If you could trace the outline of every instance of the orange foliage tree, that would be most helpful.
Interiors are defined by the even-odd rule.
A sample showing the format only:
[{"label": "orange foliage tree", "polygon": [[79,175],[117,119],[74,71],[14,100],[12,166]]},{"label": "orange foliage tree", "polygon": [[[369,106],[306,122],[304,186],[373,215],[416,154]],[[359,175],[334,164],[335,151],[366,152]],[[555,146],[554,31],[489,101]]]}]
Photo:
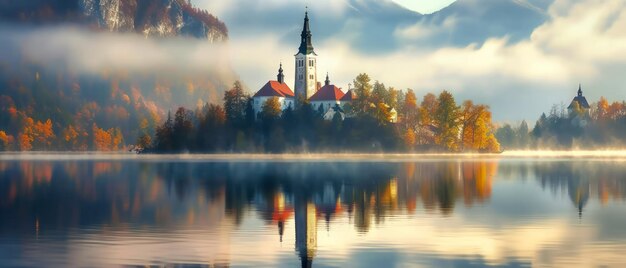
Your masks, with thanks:
[{"label": "orange foliage tree", "polygon": [[48,150],[52,148],[52,143],[56,136],[55,135],[53,129],[52,121],[49,119],[44,122],[38,121],[35,122],[31,117],[27,117],[24,121],[24,126],[19,136],[19,144],[20,150],[24,151],[33,150]]},{"label": "orange foliage tree", "polygon": [[11,150],[12,148],[13,140],[14,140],[13,136],[6,134],[6,132],[4,131],[0,131],[0,151],[4,151]]}]

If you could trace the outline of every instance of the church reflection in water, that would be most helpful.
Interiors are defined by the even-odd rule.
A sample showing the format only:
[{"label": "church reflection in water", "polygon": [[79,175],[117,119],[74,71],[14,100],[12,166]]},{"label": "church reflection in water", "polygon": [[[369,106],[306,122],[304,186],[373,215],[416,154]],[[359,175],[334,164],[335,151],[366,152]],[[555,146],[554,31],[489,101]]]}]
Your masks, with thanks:
[{"label": "church reflection in water", "polygon": [[[330,227],[334,219],[347,217],[357,233],[368,233],[373,224],[384,224],[385,217],[423,213],[437,213],[445,217],[453,214],[456,206],[470,207],[491,200],[493,181],[497,179],[521,179],[534,178],[543,188],[555,192],[565,190],[582,218],[584,207],[590,198],[597,198],[602,204],[614,199],[624,200],[626,185],[621,178],[626,169],[620,165],[599,166],[581,162],[553,162],[525,164],[491,161],[465,160],[446,161],[442,160],[405,163],[306,163],[296,162],[260,163],[216,163],[83,161],[71,162],[0,162],[0,237],[9,235],[27,238],[33,235],[32,230],[37,229],[38,234],[51,230],[58,232],[102,227],[129,226],[148,226],[179,229],[202,226],[206,229],[232,233],[253,210],[264,223],[277,229],[277,241],[282,242],[289,233],[285,233],[286,225],[293,220],[295,232],[295,250],[303,267],[311,267],[318,250],[318,230]],[[228,265],[228,253],[215,257],[212,264]],[[229,252],[229,248],[217,250]]]}]

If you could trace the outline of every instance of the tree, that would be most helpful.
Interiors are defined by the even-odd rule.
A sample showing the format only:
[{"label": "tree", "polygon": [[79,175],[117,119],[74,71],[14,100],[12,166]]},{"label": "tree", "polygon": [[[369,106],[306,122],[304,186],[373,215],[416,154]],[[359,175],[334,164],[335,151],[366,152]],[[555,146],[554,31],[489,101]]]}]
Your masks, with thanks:
[{"label": "tree", "polygon": [[78,130],[71,125],[68,126],[68,127],[63,130],[63,139],[65,142],[66,146],[65,148],[73,150],[75,150],[79,149],[79,142],[78,140],[79,134]]},{"label": "tree", "polygon": [[0,131],[0,151],[6,151],[11,149],[13,141],[13,136],[9,135],[7,135],[5,131]]},{"label": "tree", "polygon": [[237,126],[243,123],[246,117],[247,112],[246,112],[250,97],[245,93],[241,84],[239,81],[236,81],[231,89],[226,91],[224,95],[224,109],[227,117],[227,121],[231,124]]},{"label": "tree", "polygon": [[226,122],[226,114],[224,109],[220,105],[210,104],[205,106],[200,116],[197,134],[197,138],[199,149],[214,151],[218,149],[219,147],[224,145],[226,139],[224,129]]},{"label": "tree", "polygon": [[379,125],[384,125],[391,121],[391,118],[390,107],[386,104],[382,102],[379,102],[376,107],[375,113],[374,116],[377,120]]},{"label": "tree", "polygon": [[151,147],[152,142],[152,138],[147,134],[143,134],[138,138],[136,146],[141,149],[147,149]]},{"label": "tree", "polygon": [[528,148],[530,145],[530,138],[529,127],[526,121],[524,119],[520,124],[519,129],[518,127],[517,133],[518,147],[524,149]]},{"label": "tree", "polygon": [[173,149],[178,151],[185,150],[189,149],[191,144],[193,144],[192,137],[193,128],[192,115],[191,111],[186,110],[184,107],[179,107],[175,114],[172,136]]},{"label": "tree", "polygon": [[410,130],[414,136],[413,138],[416,139],[415,135],[415,131],[419,128],[419,113],[417,103],[417,99],[413,91],[414,90],[409,89],[404,95],[403,102],[401,105],[401,109],[399,110],[402,115],[402,119],[401,121],[404,128],[405,132]]},{"label": "tree", "polygon": [[491,133],[491,114],[488,107],[483,105],[474,105],[473,102],[468,100],[463,103],[460,120],[461,120],[461,149],[464,150],[468,149],[473,150],[486,150],[488,137]]},{"label": "tree", "polygon": [[412,149],[415,146],[416,142],[416,138],[413,129],[406,129],[406,130],[403,137],[404,139],[404,143],[407,147]]},{"label": "tree", "polygon": [[111,133],[102,129],[98,127],[96,123],[93,123],[92,128],[93,139],[94,149],[98,151],[111,151],[112,149],[112,138]]},{"label": "tree", "polygon": [[450,151],[458,151],[458,145],[459,123],[458,117],[459,115],[459,107],[457,106],[453,96],[448,91],[443,91],[439,96],[437,101],[439,105],[438,105],[434,115],[434,122],[438,130],[435,139],[436,144]]},{"label": "tree", "polygon": [[496,137],[505,148],[513,148],[517,147],[517,140],[515,130],[509,124],[505,124],[505,125],[499,128],[496,132]]},{"label": "tree", "polygon": [[277,97],[273,97],[269,99],[262,105],[261,113],[261,117],[265,120],[274,120],[279,118],[282,112],[282,111],[281,105],[278,98]]},{"label": "tree", "polygon": [[156,140],[155,149],[160,152],[169,152],[173,150],[173,128],[174,124],[169,111],[167,118],[163,125],[157,127],[156,132]]},{"label": "tree", "polygon": [[437,98],[434,94],[429,93],[424,96],[421,104],[419,109],[420,119],[420,124],[425,125],[430,125],[434,124],[434,116],[439,105]]},{"label": "tree", "polygon": [[370,100],[370,102],[377,104],[382,103],[389,104],[389,93],[386,88],[384,84],[379,82],[380,81],[375,81],[372,92]]},{"label": "tree", "polygon": [[403,93],[393,87],[389,87],[388,90],[387,96],[387,100],[385,100],[385,103],[389,105],[391,108],[395,108],[398,112],[401,108],[399,106],[403,103],[398,100],[403,100]]},{"label": "tree", "polygon": [[37,121],[35,122],[32,118],[28,117],[24,120],[24,126],[22,131],[20,135],[20,150],[26,151],[34,149],[37,150],[47,150],[51,148],[52,142],[56,136],[55,135],[53,129],[52,121],[49,119],[45,122]]},{"label": "tree", "polygon": [[352,101],[352,112],[356,115],[364,115],[369,111],[370,107],[370,100],[372,88],[371,81],[370,77],[365,73],[361,73],[353,80],[354,86],[354,92],[356,95],[356,99]]},{"label": "tree", "polygon": [[[602,96],[597,104],[597,112],[596,119],[603,120],[607,118],[608,116],[609,108],[609,104],[606,98]],[[578,110],[581,110],[579,104],[578,106]],[[578,102],[573,102],[576,104],[578,104]],[[576,109],[575,109],[576,113],[577,112]]]},{"label": "tree", "polygon": [[112,138],[112,150],[114,150],[116,151],[121,149],[124,144],[124,138],[121,129],[118,127],[109,130],[110,134]]}]

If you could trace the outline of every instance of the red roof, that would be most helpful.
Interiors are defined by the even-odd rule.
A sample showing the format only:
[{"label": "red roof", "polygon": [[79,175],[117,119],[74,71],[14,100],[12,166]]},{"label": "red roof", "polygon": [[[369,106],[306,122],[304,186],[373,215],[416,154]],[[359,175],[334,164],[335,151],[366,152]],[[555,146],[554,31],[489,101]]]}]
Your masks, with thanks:
[{"label": "red roof", "polygon": [[341,101],[351,101],[357,98],[356,94],[352,91],[354,90],[349,90],[341,99]]},{"label": "red roof", "polygon": [[280,83],[277,81],[269,81],[253,96],[256,97],[295,97],[295,94],[293,92],[286,83]]},{"label": "red roof", "polygon": [[341,99],[344,95],[344,93],[337,87],[333,85],[325,85],[314,94],[309,100],[312,101],[336,101],[341,100]]}]

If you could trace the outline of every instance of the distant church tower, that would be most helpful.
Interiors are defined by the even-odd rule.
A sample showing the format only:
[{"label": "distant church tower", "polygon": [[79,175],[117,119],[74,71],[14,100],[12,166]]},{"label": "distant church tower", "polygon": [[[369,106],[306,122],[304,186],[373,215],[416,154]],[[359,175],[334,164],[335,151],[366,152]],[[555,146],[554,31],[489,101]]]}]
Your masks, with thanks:
[{"label": "distant church tower", "polygon": [[317,91],[317,54],[315,54],[312,42],[312,35],[309,26],[308,10],[305,14],[304,25],[301,35],[301,42],[298,53],[295,56],[296,69],[295,74],[295,87],[294,85],[296,99],[306,98],[307,99],[311,97]]}]

